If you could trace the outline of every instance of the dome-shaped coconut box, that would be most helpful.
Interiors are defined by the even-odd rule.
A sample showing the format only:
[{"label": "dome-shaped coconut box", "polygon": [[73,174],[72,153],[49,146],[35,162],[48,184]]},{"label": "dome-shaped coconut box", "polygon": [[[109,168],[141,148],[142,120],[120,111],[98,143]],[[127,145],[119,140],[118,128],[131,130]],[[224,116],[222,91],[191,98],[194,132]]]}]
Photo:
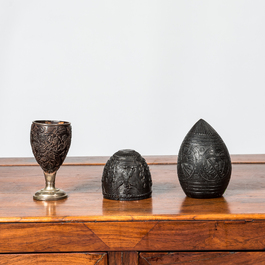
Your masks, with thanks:
[{"label": "dome-shaped coconut box", "polygon": [[221,197],[227,188],[230,179],[232,167],[229,153],[225,144],[217,132],[204,120],[200,119],[191,129],[186,136],[183,141],[179,151],[177,166],[178,177],[182,188],[188,197],[197,198],[212,198]]},{"label": "dome-shaped coconut box", "polygon": [[152,185],[151,175],[149,169],[149,168],[144,158],[137,152],[129,149],[125,149],[117,152],[108,160],[104,168],[102,178],[102,187],[103,197],[107,199],[125,201],[140,200],[145,199],[151,197],[152,189],[151,191]]}]

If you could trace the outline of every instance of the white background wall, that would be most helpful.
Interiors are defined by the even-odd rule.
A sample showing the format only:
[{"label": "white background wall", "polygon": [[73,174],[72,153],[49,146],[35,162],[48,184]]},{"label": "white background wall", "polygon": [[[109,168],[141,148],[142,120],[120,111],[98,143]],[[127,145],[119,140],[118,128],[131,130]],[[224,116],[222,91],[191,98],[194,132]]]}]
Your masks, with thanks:
[{"label": "white background wall", "polygon": [[39,1],[33,0],[13,1],[1,0],[0,7],[0,157],[32,156],[29,138],[31,122],[37,119],[58,119],[72,121],[73,135],[69,156],[111,155],[119,149],[132,148],[144,155],[167,154],[177,154],[184,136],[198,119],[203,118],[213,126],[221,136],[232,154],[247,153],[265,153],[265,0],[228,0],[216,1],[210,0],[178,1],[136,0],[87,1],[53,0]]}]

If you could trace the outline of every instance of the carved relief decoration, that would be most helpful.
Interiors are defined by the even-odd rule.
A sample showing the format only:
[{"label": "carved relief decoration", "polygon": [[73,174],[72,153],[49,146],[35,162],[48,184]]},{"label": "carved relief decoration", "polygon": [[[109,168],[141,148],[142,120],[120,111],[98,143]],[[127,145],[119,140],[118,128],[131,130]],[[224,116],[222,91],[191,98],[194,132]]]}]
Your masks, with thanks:
[{"label": "carved relief decoration", "polygon": [[224,192],[229,182],[231,174],[231,162],[229,153],[226,146],[221,138],[218,134],[208,123],[203,120],[199,120],[192,128],[187,135],[184,140],[179,151],[177,168],[179,180],[182,187],[187,196],[192,197],[201,198],[220,197]]},{"label": "carved relief decoration", "polygon": [[68,152],[71,142],[71,127],[70,123],[58,124],[45,123],[45,121],[40,121],[38,122],[34,122],[32,123],[30,140],[33,152],[36,159],[39,164],[44,172],[51,173],[57,171],[62,164]]},{"label": "carved relief decoration", "polygon": [[151,196],[151,190],[152,184],[151,175],[147,164],[145,160],[140,154],[133,150],[120,150],[113,155],[107,162],[104,168],[102,178],[102,189],[104,198],[112,199],[117,200],[138,200],[148,198]]}]

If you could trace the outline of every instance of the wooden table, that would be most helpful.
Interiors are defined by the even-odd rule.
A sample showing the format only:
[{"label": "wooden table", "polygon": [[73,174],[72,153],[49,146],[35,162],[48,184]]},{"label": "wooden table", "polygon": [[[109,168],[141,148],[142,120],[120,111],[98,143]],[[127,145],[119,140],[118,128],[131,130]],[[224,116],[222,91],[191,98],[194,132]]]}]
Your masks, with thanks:
[{"label": "wooden table", "polygon": [[147,157],[153,180],[153,198],[140,201],[122,202],[103,199],[101,189],[101,176],[107,157],[68,158],[58,172],[56,184],[68,193],[69,198],[62,201],[52,202],[33,201],[32,195],[44,186],[44,179],[41,168],[36,164],[33,158],[0,159],[0,264],[72,264],[122,265],[187,264],[265,264],[265,155],[232,155],[233,166],[231,181],[223,197],[215,199],[193,199],[185,197],[177,179],[176,156],[160,156]]}]

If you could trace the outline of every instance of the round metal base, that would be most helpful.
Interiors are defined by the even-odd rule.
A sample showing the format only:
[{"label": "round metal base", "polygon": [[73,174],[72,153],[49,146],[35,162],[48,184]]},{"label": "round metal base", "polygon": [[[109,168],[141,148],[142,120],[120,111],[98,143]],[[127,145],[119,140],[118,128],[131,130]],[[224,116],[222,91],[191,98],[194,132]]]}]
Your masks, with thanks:
[{"label": "round metal base", "polygon": [[56,188],[52,190],[41,189],[43,190],[41,190],[37,191],[33,197],[35,200],[46,201],[51,201],[60,200],[68,197],[68,196],[63,190]]}]

